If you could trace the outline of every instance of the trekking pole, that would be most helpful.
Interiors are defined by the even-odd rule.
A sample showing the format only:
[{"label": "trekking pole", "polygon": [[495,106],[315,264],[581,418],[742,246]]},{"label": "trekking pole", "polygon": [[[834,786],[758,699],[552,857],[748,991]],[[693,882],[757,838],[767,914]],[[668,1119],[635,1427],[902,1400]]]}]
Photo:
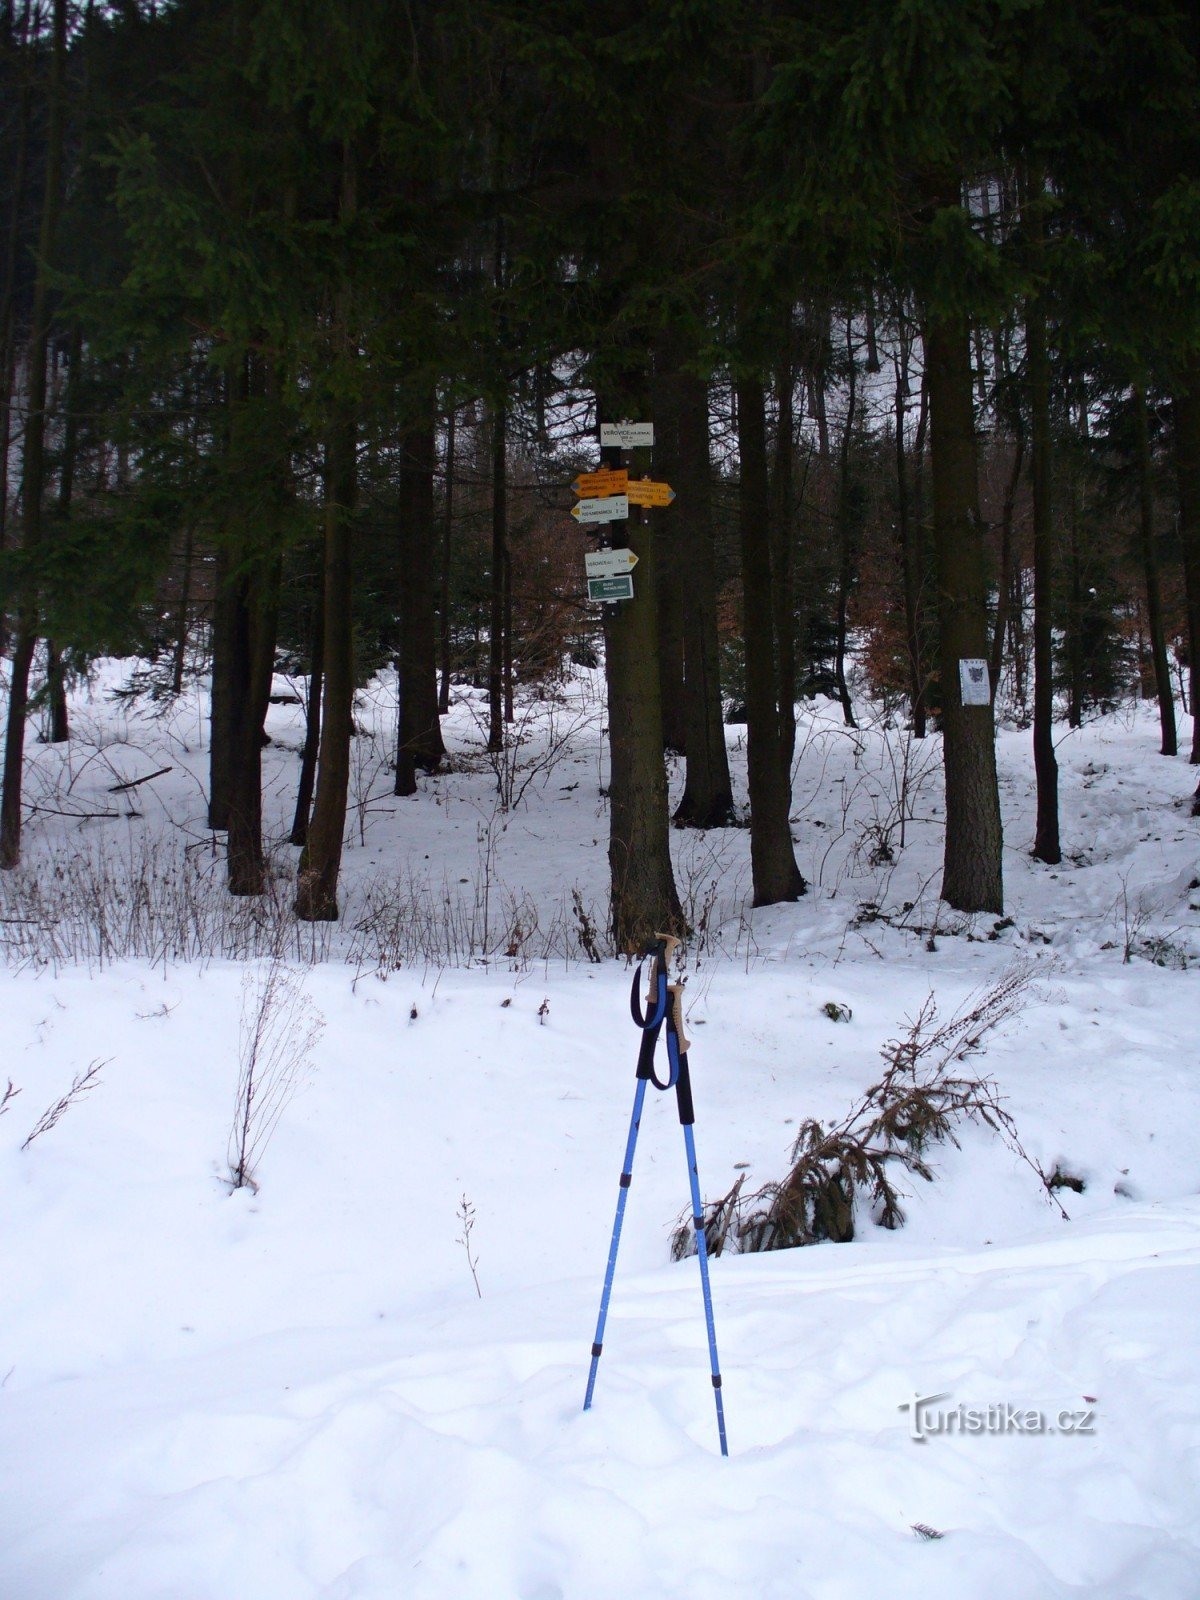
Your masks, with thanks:
[{"label": "trekking pole", "polygon": [[620,1179],[616,1210],[583,1409],[588,1410],[591,1406],[603,1341],[626,1203],[632,1178],[632,1168],[647,1084],[652,1074],[652,1059],[659,1031],[667,1012],[669,997],[667,980],[666,947],[669,940],[663,939],[650,952],[649,992],[653,999],[648,1017],[642,1014],[638,989],[642,963],[635,972],[631,994],[631,1011],[635,1022],[643,1031],[637,1071],[637,1083],[632,1114]]},{"label": "trekking pole", "polygon": [[693,1224],[695,1232],[719,1439],[722,1456],[728,1456],[728,1449],[709,1271],[706,1235],[693,1130],[694,1114],[687,1053],[688,1043],[682,1029],[682,985],[670,985],[671,999],[667,1019],[667,1048],[675,1083],[679,1119],[683,1129],[689,1179]]},{"label": "trekking pole", "polygon": [[[637,1085],[598,1320],[584,1407],[590,1410],[606,1322],[626,1201],[632,1177],[632,1163],[648,1081],[661,1091],[674,1087],[687,1156],[693,1224],[695,1229],[721,1455],[728,1456],[728,1450],[709,1273],[707,1247],[693,1130],[694,1112],[687,1055],[688,1043],[682,1031],[682,985],[666,981],[670,952],[680,941],[661,934],[645,952],[650,964],[646,1015],[642,1010],[639,993],[641,964],[635,973],[631,993],[631,1014],[643,1033],[637,1071]],[[664,1022],[667,1034],[668,1075],[665,1082],[654,1071],[654,1053]]]}]

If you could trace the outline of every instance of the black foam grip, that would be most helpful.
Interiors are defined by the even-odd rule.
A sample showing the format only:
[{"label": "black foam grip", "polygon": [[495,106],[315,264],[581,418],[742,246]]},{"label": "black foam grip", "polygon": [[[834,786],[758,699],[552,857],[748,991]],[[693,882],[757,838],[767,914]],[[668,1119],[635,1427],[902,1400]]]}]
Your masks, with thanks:
[{"label": "black foam grip", "polygon": [[679,1056],[679,1070],[676,1091],[680,1125],[692,1125],[695,1120],[687,1056],[685,1052]]}]

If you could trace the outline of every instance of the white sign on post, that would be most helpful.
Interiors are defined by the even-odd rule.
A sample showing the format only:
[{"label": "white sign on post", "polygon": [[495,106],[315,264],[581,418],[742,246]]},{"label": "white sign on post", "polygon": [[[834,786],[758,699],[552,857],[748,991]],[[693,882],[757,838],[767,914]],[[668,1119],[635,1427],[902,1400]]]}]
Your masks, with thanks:
[{"label": "white sign on post", "polygon": [[585,565],[588,578],[608,577],[628,574],[639,559],[634,552],[626,547],[621,549],[606,549],[585,554]]},{"label": "white sign on post", "polygon": [[627,495],[613,495],[579,500],[571,509],[571,514],[578,523],[599,523],[628,519],[629,511],[629,504]]},{"label": "white sign on post", "polygon": [[640,423],[625,422],[614,424],[600,424],[600,444],[602,448],[609,447],[631,448],[648,447],[654,445],[654,428],[652,423]]},{"label": "white sign on post", "polygon": [[961,700],[962,706],[989,706],[991,697],[989,670],[987,661],[982,659],[970,659],[964,658],[959,661],[960,673]]}]

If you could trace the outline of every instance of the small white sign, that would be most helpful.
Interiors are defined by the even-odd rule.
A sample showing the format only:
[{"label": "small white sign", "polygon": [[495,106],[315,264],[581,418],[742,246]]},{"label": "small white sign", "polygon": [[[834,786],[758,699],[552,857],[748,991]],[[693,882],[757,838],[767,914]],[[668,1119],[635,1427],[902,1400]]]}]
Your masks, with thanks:
[{"label": "small white sign", "polygon": [[654,446],[654,428],[652,423],[623,422],[615,424],[600,424],[600,447],[610,447],[633,448]]},{"label": "small white sign", "polygon": [[590,578],[625,575],[637,564],[638,558],[631,549],[606,549],[595,552],[590,552],[585,555],[586,574]]},{"label": "small white sign", "polygon": [[629,515],[629,503],[626,494],[578,500],[571,510],[571,514],[579,523],[602,523],[617,520],[627,520]]},{"label": "small white sign", "polygon": [[989,706],[991,698],[989,668],[986,660],[962,658],[959,663],[960,671],[961,703],[965,706]]}]

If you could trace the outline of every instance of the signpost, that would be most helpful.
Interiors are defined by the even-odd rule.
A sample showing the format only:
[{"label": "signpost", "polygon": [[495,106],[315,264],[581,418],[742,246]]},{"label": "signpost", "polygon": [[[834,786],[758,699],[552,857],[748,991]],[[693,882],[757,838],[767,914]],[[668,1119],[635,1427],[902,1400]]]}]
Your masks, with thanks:
[{"label": "signpost", "polygon": [[634,598],[632,574],[628,573],[622,576],[588,577],[588,600],[594,602],[609,603]]},{"label": "signpost", "polygon": [[629,513],[629,499],[624,493],[610,496],[580,499],[571,509],[571,515],[580,523],[603,523],[619,520],[627,520]]},{"label": "signpost", "polygon": [[626,492],[628,481],[628,472],[624,469],[605,469],[594,472],[582,474],[570,485],[574,493],[581,498],[620,495]]},{"label": "signpost", "polygon": [[667,483],[646,479],[632,480],[628,483],[627,497],[631,505],[646,507],[663,507],[671,504],[676,497],[675,492]]},{"label": "signpost", "polygon": [[588,579],[627,575],[637,563],[638,557],[631,549],[605,549],[585,554],[586,571]]},{"label": "signpost", "polygon": [[600,448],[616,447],[627,449],[652,446],[654,442],[654,428],[652,423],[623,422],[614,424],[601,423],[600,428]]}]

